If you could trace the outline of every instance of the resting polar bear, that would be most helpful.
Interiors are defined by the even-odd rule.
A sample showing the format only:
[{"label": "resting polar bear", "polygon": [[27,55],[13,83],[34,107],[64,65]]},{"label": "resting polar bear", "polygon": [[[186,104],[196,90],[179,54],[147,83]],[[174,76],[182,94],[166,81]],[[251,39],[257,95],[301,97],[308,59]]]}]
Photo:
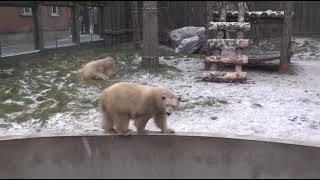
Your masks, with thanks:
[{"label": "resting polar bear", "polygon": [[78,69],[78,76],[80,80],[98,79],[107,80],[112,76],[113,72],[112,72],[114,61],[111,57],[106,57],[106,58],[93,61],[90,62],[83,66],[82,67],[79,71]]},{"label": "resting polar bear", "polygon": [[103,90],[98,97],[98,101],[100,109],[103,115],[102,128],[108,133],[117,133],[123,135],[129,135],[129,123],[130,119],[134,119],[134,124],[137,130],[138,134],[147,134],[145,127],[150,118],[153,117],[156,125],[160,128],[162,133],[169,134],[174,132],[173,130],[167,127],[167,116],[171,115],[179,106],[181,98],[176,97],[173,93],[159,88],[151,87],[133,83],[125,82],[119,82]]}]

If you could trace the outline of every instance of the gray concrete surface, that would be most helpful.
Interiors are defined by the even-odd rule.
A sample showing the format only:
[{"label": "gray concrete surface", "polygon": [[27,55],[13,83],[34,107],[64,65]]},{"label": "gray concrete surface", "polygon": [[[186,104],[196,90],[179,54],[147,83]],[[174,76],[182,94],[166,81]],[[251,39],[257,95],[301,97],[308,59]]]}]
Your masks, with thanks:
[{"label": "gray concrete surface", "polygon": [[226,137],[210,135],[204,133],[197,135],[189,133],[166,136],[157,134],[146,136],[135,136],[126,137],[88,134],[84,135],[63,136],[63,135],[52,137],[47,136],[37,137],[5,137],[0,140],[0,178],[320,178],[320,173],[320,144],[305,144],[301,142],[293,142],[271,139],[270,142],[252,137],[246,137],[242,140],[238,137]]}]

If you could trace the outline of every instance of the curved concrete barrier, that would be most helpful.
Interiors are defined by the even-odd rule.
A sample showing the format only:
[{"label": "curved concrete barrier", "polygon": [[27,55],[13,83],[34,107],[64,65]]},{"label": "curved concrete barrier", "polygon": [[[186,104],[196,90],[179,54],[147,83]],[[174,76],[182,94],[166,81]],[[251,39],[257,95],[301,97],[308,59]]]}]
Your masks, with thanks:
[{"label": "curved concrete barrier", "polygon": [[47,137],[9,137],[0,139],[0,178],[320,178],[320,144],[306,144],[294,142],[275,140],[271,142],[255,138],[224,137],[205,134],[197,135],[186,133],[185,134],[169,135],[130,136],[126,137],[102,135],[63,136]]}]

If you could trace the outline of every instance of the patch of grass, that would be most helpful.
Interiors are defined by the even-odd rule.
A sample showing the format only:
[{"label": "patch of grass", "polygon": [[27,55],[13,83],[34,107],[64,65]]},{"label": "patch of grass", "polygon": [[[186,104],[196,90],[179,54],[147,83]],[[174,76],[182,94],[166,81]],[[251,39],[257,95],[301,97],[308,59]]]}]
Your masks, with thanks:
[{"label": "patch of grass", "polygon": [[[10,77],[0,78],[0,103],[6,100],[10,99],[14,101],[20,101],[24,102],[24,106],[13,104],[8,105],[0,104],[0,116],[12,121],[20,123],[32,119],[40,119],[44,124],[49,118],[57,113],[71,112],[80,112],[94,107],[90,98],[95,88],[102,89],[115,83],[125,75],[133,75],[137,73],[143,73],[147,72],[158,76],[162,76],[166,78],[171,78],[178,75],[181,71],[174,66],[165,64],[161,64],[158,70],[152,70],[148,71],[142,68],[139,63],[135,63],[136,54],[140,52],[129,46],[111,48],[97,47],[93,48],[83,47],[70,47],[58,49],[47,50],[39,53],[5,58],[3,62],[5,68],[14,68],[14,72]],[[98,81],[94,80],[86,81],[79,81],[76,75],[76,71],[84,64],[93,60],[107,57],[107,55],[115,59],[115,73],[116,77],[111,81]],[[16,113],[20,112],[12,118],[6,118],[12,113]],[[37,107],[34,109],[29,109],[33,106]],[[35,101],[33,97],[39,97]],[[72,107],[68,106],[72,103]]]},{"label": "patch of grass", "polygon": [[14,103],[5,104],[1,103],[0,104],[0,116],[5,116],[3,115],[8,114],[21,111],[23,110],[24,106]]}]

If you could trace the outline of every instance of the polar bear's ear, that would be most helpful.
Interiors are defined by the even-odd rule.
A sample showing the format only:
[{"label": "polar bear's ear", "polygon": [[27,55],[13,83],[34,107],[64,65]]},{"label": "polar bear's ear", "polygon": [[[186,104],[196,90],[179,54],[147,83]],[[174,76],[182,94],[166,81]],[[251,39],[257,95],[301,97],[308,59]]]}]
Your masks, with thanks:
[{"label": "polar bear's ear", "polygon": [[161,96],[162,100],[165,100],[167,98],[165,97],[167,96],[163,95]]}]

